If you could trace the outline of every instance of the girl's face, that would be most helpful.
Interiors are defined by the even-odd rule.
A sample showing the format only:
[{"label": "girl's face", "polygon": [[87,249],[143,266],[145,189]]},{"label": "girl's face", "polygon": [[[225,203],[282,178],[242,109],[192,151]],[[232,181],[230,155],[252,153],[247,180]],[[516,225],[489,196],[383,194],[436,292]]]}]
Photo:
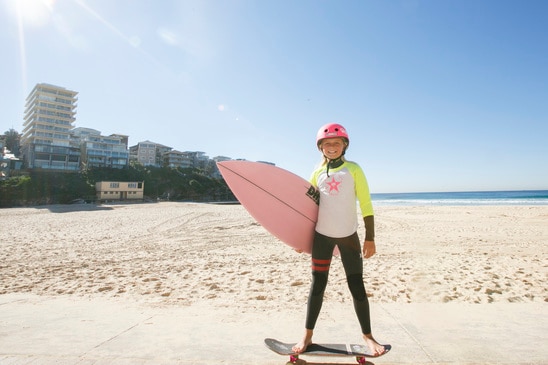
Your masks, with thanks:
[{"label": "girl's face", "polygon": [[346,146],[345,141],[341,138],[330,138],[324,140],[321,144],[321,150],[328,159],[333,160],[339,158],[342,154]]}]

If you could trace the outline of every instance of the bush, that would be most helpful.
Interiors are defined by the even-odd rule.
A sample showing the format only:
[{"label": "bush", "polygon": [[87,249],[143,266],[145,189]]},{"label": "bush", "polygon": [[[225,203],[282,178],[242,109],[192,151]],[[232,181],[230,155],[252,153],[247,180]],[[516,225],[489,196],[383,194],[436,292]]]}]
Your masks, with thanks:
[{"label": "bush", "polygon": [[79,199],[88,199],[95,196],[95,183],[101,181],[144,181],[144,195],[154,200],[161,199],[193,201],[235,200],[223,179],[212,178],[200,169],[163,168],[145,167],[138,165],[123,169],[97,168],[80,173],[74,173],[43,171],[31,171],[28,176],[13,177],[0,182],[0,207],[7,207],[52,204],[66,204]]}]

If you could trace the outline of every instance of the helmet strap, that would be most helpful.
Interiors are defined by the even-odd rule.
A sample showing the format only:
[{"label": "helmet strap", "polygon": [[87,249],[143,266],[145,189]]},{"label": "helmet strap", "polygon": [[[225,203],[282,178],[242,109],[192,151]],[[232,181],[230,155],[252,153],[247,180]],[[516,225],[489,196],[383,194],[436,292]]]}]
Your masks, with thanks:
[{"label": "helmet strap", "polygon": [[328,178],[329,176],[329,169],[332,168],[337,168],[341,166],[344,162],[343,158],[344,154],[344,153],[339,157],[337,158],[332,160],[328,158],[324,155],[324,156],[327,160],[327,167],[326,171]]}]

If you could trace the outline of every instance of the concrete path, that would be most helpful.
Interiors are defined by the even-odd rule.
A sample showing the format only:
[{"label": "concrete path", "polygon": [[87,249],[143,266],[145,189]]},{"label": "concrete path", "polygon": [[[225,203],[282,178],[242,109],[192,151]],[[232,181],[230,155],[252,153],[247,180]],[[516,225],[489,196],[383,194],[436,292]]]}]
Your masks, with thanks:
[{"label": "concrete path", "polygon": [[[155,306],[132,302],[98,298],[86,299],[67,296],[43,297],[33,295],[9,294],[0,296],[0,364],[273,364],[285,364],[287,359],[268,350],[263,344],[264,337],[274,337],[287,342],[296,341],[302,334],[303,313],[296,316],[281,309],[275,313],[257,310],[240,313],[231,308],[221,308],[210,302],[178,307]],[[548,303],[518,304],[371,304],[375,337],[381,342],[393,344],[391,353],[370,362],[378,364],[548,364]],[[316,342],[358,342],[361,338],[351,303],[326,304],[322,312],[315,335]],[[309,363],[354,364],[353,358],[308,358],[303,356]]]}]

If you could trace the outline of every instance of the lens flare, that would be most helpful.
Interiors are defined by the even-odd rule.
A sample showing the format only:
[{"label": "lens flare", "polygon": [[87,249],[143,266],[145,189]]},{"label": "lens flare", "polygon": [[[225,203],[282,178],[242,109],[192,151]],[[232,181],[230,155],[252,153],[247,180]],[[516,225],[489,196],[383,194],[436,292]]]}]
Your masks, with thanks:
[{"label": "lens flare", "polygon": [[26,26],[40,27],[49,23],[55,4],[55,0],[10,0],[8,4],[12,12],[16,14],[18,20]]}]

